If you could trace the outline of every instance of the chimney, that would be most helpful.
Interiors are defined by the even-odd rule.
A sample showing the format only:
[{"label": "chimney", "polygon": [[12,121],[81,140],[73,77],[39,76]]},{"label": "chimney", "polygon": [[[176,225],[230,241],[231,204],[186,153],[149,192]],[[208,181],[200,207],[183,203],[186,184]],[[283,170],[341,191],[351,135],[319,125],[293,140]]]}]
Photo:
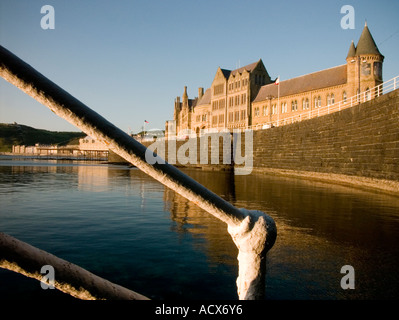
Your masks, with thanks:
[{"label": "chimney", "polygon": [[199,87],[198,90],[198,100],[200,100],[203,96],[204,92],[204,88],[203,87]]}]

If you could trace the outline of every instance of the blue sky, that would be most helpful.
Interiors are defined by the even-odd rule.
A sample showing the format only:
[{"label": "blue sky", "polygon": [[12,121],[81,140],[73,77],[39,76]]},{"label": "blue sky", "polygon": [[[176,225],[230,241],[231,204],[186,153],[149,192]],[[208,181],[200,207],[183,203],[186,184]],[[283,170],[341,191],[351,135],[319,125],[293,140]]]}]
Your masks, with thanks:
[{"label": "blue sky", "polygon": [[[188,86],[188,94],[191,99],[197,95],[199,87],[209,88],[218,67],[231,70],[262,59],[266,68],[273,79],[280,75],[281,80],[344,64],[351,40],[358,41],[366,19],[369,28],[381,52],[385,57],[383,72],[384,81],[399,75],[399,1],[393,0],[298,1],[244,1],[204,0],[200,1],[150,0],[144,1],[78,0],[0,0],[0,44],[24,60],[50,79],[123,130],[135,132],[140,131],[146,119],[149,123],[146,128],[164,128],[165,121],[172,119],[174,98],[182,95],[184,86]],[[64,120],[54,115],[51,111],[0,78],[0,123],[15,122],[49,130],[66,131],[80,131]],[[52,5],[55,10],[55,30],[42,30],[40,23],[43,16],[39,11],[43,5]],[[355,29],[341,29],[341,18],[345,15],[340,12],[342,5],[352,5],[355,10]]]}]

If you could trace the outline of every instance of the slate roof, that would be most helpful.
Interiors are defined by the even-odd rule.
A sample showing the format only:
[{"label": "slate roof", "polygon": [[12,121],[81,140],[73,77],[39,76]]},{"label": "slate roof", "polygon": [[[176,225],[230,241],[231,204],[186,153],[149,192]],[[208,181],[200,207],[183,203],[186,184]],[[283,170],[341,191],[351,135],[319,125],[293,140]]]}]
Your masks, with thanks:
[{"label": "slate roof", "polygon": [[244,70],[245,70],[249,72],[253,71],[261,60],[258,60],[258,61],[247,65],[243,67],[241,67],[230,72],[234,77],[237,72],[241,74]]},{"label": "slate roof", "polygon": [[197,104],[198,100],[198,98],[194,98],[196,99],[188,99],[188,105],[190,108],[194,108]]},{"label": "slate roof", "polygon": [[356,50],[353,40],[352,40],[348,53],[346,59],[350,58],[351,57],[355,57],[356,53]]},{"label": "slate roof", "polygon": [[221,70],[225,78],[228,79],[230,75],[231,71],[232,70],[222,69]]},{"label": "slate roof", "polygon": [[381,54],[372,36],[366,23],[358,42],[356,49],[356,55],[369,54],[376,54],[381,55]]},{"label": "slate roof", "polygon": [[[347,64],[308,74],[298,77],[283,81],[280,81],[280,97],[291,95],[333,86],[344,84],[347,82]],[[262,86],[253,102],[256,102],[266,100],[269,95],[273,96],[273,98],[278,98],[278,85],[273,83],[263,86]]]},{"label": "slate roof", "polygon": [[253,71],[261,60],[262,59],[258,60],[258,61],[247,65],[233,70],[223,69],[222,68],[220,69],[222,72],[225,78],[228,79],[230,75],[231,74],[235,76],[237,72],[241,74],[244,70],[248,71],[249,72]]},{"label": "slate roof", "polygon": [[196,106],[206,105],[211,103],[211,90],[209,87],[205,92],[201,99],[197,102]]},{"label": "slate roof", "polygon": [[[193,108],[197,105],[198,101],[198,98],[197,97],[194,99],[189,99],[187,100],[188,104],[188,106],[191,110]],[[180,102],[178,106],[181,110],[183,106],[183,102]]]}]

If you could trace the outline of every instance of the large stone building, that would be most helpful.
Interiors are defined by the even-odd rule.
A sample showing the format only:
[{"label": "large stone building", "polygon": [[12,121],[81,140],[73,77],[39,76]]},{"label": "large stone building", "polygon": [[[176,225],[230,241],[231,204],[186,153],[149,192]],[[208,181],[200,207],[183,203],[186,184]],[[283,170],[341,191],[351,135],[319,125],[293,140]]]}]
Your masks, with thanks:
[{"label": "large stone building", "polygon": [[234,70],[218,69],[210,88],[206,89],[198,88],[198,97],[189,100],[187,93],[187,87],[184,88],[183,96],[175,98],[173,122],[167,121],[167,135],[173,129],[177,135],[186,134],[188,128],[192,132],[199,133],[203,130],[208,131],[214,131],[251,128],[258,129],[282,124],[285,119],[305,119],[307,114],[319,108],[342,102],[362,92],[367,99],[373,98],[377,93],[371,89],[382,83],[382,65],[384,58],[377,47],[366,23],[356,47],[352,41],[350,45],[345,64],[320,71],[283,81],[271,80],[262,60]]}]

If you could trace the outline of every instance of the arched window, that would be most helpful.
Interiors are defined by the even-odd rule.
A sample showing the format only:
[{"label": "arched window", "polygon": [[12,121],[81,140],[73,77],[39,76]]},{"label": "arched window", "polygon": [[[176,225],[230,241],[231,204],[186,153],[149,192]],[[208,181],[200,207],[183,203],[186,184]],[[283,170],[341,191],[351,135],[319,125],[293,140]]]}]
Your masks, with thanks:
[{"label": "arched window", "polygon": [[281,113],[286,113],[287,111],[287,103],[285,102],[283,103],[281,103]]},{"label": "arched window", "polygon": [[335,95],[333,94],[331,94],[331,104],[334,104],[335,102]]},{"label": "arched window", "polygon": [[291,104],[291,110],[292,112],[297,111],[297,100],[293,100]]},{"label": "arched window", "polygon": [[309,109],[309,99],[307,98],[303,100],[303,110],[305,110]]},{"label": "arched window", "polygon": [[315,108],[317,108],[321,107],[321,96],[317,96],[319,97],[315,97],[314,102]]},{"label": "arched window", "polygon": [[326,98],[327,105],[328,107],[331,103],[331,100],[330,95],[327,95],[327,100]]}]

